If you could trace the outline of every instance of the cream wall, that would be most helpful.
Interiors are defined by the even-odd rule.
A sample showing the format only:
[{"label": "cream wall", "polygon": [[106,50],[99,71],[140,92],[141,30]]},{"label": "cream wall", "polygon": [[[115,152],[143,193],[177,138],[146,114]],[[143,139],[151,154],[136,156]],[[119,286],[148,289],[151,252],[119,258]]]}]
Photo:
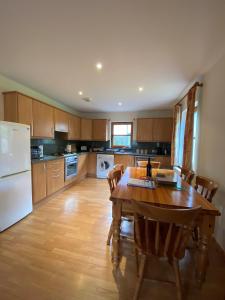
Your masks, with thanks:
[{"label": "cream wall", "polygon": [[220,245],[221,245],[225,251],[225,86],[224,82],[225,74],[225,55],[220,61],[205,74],[203,81],[202,97],[200,109],[200,130],[199,153],[198,174],[210,177],[217,181],[220,185],[218,194],[216,195],[214,203],[221,213],[221,217],[217,218],[215,236]]},{"label": "cream wall", "polygon": [[0,120],[4,120],[4,108],[3,97],[2,92],[0,89]]}]

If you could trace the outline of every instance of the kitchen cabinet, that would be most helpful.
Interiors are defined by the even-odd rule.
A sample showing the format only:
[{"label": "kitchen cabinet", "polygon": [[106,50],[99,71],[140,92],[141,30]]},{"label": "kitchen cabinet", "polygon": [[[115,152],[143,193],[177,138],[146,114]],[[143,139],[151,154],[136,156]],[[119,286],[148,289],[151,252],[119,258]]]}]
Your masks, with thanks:
[{"label": "kitchen cabinet", "polygon": [[109,139],[108,129],[109,130],[108,124],[108,120],[106,119],[93,119],[92,122],[92,140],[95,141],[108,141]]},{"label": "kitchen cabinet", "polygon": [[138,142],[153,142],[151,141],[158,142],[171,142],[172,136],[172,131],[173,125],[172,118],[139,118],[141,119],[137,119],[137,138],[136,138]]},{"label": "kitchen cabinet", "polygon": [[33,131],[33,127],[32,106],[32,98],[29,97],[24,95],[17,92],[7,92],[2,94],[4,94],[4,120],[6,121],[19,123],[23,124],[30,125],[31,129],[31,137],[32,135]]},{"label": "kitchen cabinet", "polygon": [[123,164],[125,169],[128,167],[130,167],[134,166],[134,157],[133,155],[125,154],[115,154],[114,157],[114,165],[119,164]]},{"label": "kitchen cabinet", "polygon": [[45,138],[54,138],[54,108],[48,105],[43,103],[36,100],[32,101],[33,121],[33,135],[34,137]]},{"label": "kitchen cabinet", "polygon": [[164,142],[171,142],[172,137],[173,123],[172,118],[157,118],[153,119],[153,141]]},{"label": "kitchen cabinet", "polygon": [[86,119],[82,118],[81,121],[81,140],[90,141],[92,140],[92,120],[90,119]]},{"label": "kitchen cabinet", "polygon": [[80,129],[81,131],[80,126],[81,128],[80,124],[81,122],[80,118],[72,115],[69,115],[69,125],[68,140],[80,140]]},{"label": "kitchen cabinet", "polygon": [[55,127],[55,131],[62,132],[68,132],[69,130],[69,114],[59,109],[55,108],[54,109],[54,115]]},{"label": "kitchen cabinet", "polygon": [[86,177],[88,168],[88,153],[83,153],[79,155],[78,160],[78,169],[77,180],[80,180]]},{"label": "kitchen cabinet", "polygon": [[47,196],[48,196],[57,191],[61,189],[64,185],[64,158],[61,158],[63,159],[59,159],[50,161],[49,160],[46,164],[47,185]]},{"label": "kitchen cabinet", "polygon": [[169,156],[158,156],[154,158],[153,161],[161,162],[160,163],[160,167],[161,169],[166,168],[171,168],[171,157]]},{"label": "kitchen cabinet", "polygon": [[46,175],[46,163],[44,162],[40,162],[38,163],[32,164],[32,191],[33,203],[36,203],[43,199],[47,196]]},{"label": "kitchen cabinet", "polygon": [[146,142],[153,141],[153,119],[151,118],[140,118],[138,119],[137,120],[137,135],[136,140],[139,142]]},{"label": "kitchen cabinet", "polygon": [[96,177],[96,172],[97,158],[97,154],[92,152],[93,153],[89,153],[88,156],[88,176],[95,177]]}]

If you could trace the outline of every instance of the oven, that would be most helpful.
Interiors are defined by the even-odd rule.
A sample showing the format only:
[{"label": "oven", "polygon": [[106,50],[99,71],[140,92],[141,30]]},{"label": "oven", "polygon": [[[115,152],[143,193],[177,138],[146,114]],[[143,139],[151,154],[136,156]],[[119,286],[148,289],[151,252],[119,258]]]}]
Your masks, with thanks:
[{"label": "oven", "polygon": [[65,180],[67,180],[71,178],[76,176],[77,175],[77,171],[78,159],[77,155],[72,155],[65,157]]}]

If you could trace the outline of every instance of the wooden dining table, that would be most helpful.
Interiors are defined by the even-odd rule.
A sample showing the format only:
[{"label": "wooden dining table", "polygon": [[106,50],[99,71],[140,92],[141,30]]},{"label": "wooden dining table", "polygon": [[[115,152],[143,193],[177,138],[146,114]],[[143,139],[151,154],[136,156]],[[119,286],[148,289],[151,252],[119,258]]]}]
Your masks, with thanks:
[{"label": "wooden dining table", "polygon": [[127,184],[130,178],[143,178],[146,174],[146,169],[138,167],[128,167],[122,177],[114,191],[112,193],[110,199],[113,204],[113,228],[112,251],[112,260],[114,271],[119,267],[121,257],[120,248],[120,235],[121,215],[122,209],[132,213],[132,209],[131,200],[139,201],[163,207],[172,208],[192,208],[200,205],[202,208],[200,216],[198,217],[197,224],[199,228],[199,241],[196,265],[196,278],[200,286],[205,279],[208,262],[208,249],[209,243],[214,231],[215,218],[221,214],[215,206],[204,198],[191,186],[181,179],[181,178],[174,170],[154,169],[152,171],[153,178],[155,177],[157,182],[157,176],[160,172],[161,179],[164,176],[176,179],[177,183],[174,185],[158,183],[155,189],[151,189],[131,186]]}]

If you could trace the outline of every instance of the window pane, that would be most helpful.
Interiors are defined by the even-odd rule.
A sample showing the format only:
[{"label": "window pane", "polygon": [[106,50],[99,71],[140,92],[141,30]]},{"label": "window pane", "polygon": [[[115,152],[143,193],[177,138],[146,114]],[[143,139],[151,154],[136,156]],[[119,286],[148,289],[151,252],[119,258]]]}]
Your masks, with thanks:
[{"label": "window pane", "polygon": [[117,135],[119,136],[114,136],[113,139],[113,146],[120,146],[131,147],[131,136],[126,136],[120,135],[122,136]]},{"label": "window pane", "polygon": [[113,125],[113,135],[130,135],[131,133],[131,124],[117,124]]},{"label": "window pane", "polygon": [[181,119],[180,130],[179,147],[178,164],[180,166],[184,165],[183,164],[183,154],[184,140],[185,130],[186,118],[187,110],[184,110],[182,113]]}]

